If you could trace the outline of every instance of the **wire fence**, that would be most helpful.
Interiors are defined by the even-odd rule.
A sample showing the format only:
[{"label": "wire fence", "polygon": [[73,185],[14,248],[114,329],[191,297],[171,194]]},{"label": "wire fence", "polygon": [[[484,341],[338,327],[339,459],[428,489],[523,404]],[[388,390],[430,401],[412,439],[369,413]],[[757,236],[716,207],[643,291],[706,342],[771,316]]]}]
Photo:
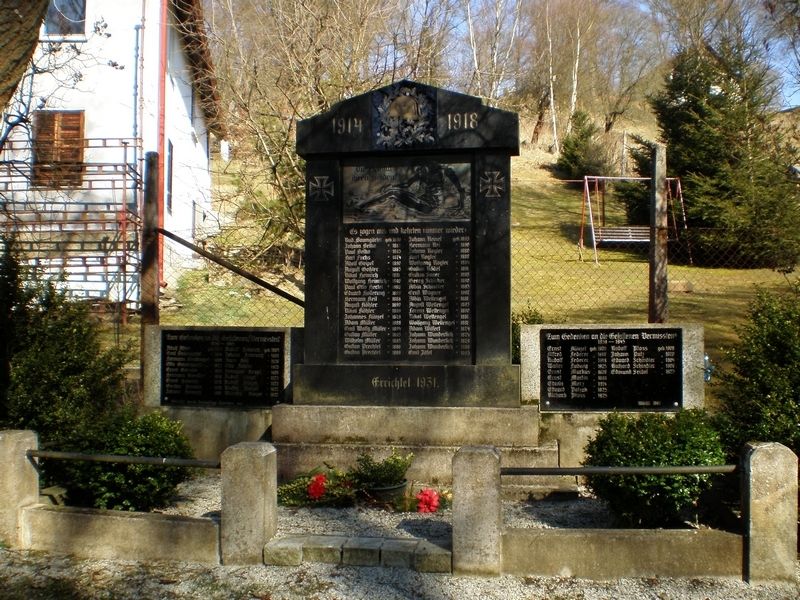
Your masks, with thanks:
[{"label": "wire fence", "polygon": [[[517,179],[512,202],[511,247],[512,276],[511,281],[512,312],[535,308],[548,323],[640,323],[648,321],[648,241],[592,245],[593,231],[583,212],[584,196],[581,188],[551,180]],[[167,239],[163,239],[164,267],[162,278],[167,284],[160,304],[162,324],[273,327],[303,326],[303,308]],[[669,321],[699,323],[705,326],[707,347],[713,355],[736,340],[735,326],[745,320],[748,306],[758,288],[778,289],[786,285],[786,276],[767,268],[748,268],[721,246],[717,255],[706,248],[702,266],[691,260],[691,241],[706,232],[692,232],[676,234],[670,243],[669,288]],[[276,253],[264,261],[265,253],[241,248],[208,248],[300,299],[314,290],[304,285],[302,252]],[[610,207],[605,216],[610,224],[624,224],[624,215]],[[249,259],[256,253],[262,261],[255,265]]]}]

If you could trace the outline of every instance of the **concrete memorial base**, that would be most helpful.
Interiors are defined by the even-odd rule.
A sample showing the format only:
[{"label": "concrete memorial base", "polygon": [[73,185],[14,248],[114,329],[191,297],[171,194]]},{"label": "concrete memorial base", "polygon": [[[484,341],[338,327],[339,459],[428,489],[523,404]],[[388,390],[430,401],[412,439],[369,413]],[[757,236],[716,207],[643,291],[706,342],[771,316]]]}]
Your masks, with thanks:
[{"label": "concrete memorial base", "polygon": [[456,407],[460,406],[519,407],[520,374],[518,366],[471,365],[324,365],[300,364],[294,368],[294,403],[302,405],[351,405],[424,406]]},{"label": "concrete memorial base", "polygon": [[[273,407],[272,439],[278,454],[278,476],[280,481],[285,481],[327,463],[343,468],[353,466],[359,454],[365,452],[380,458],[389,454],[393,448],[402,453],[414,452],[414,460],[407,475],[410,481],[433,484],[449,484],[452,480],[452,458],[463,445],[493,445],[499,448],[504,466],[559,466],[558,448],[555,444],[540,445],[538,431],[538,408],[534,406],[511,408],[371,406],[303,406],[283,404]],[[575,478],[553,476],[532,478],[515,477],[504,482],[504,493],[508,496],[540,495],[553,490],[575,490]]]}]

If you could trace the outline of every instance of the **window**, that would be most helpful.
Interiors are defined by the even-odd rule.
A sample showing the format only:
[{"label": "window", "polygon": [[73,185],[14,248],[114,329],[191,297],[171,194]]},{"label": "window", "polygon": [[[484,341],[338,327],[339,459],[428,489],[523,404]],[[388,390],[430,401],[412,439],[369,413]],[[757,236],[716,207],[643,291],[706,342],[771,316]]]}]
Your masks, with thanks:
[{"label": "window", "polygon": [[33,160],[32,185],[54,189],[69,187],[81,187],[84,169],[83,160],[84,136],[84,111],[36,111],[33,116]]},{"label": "window", "polygon": [[49,36],[58,36],[81,35],[85,35],[85,24],[86,0],[50,0],[45,19],[45,34]]}]

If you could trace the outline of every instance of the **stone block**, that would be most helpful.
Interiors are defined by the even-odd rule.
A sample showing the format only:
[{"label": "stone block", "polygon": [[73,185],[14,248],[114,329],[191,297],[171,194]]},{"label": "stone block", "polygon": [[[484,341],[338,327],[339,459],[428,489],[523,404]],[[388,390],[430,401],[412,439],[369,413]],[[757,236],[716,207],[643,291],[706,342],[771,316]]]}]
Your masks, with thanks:
[{"label": "stone block", "polygon": [[417,540],[393,539],[388,539],[383,541],[381,548],[381,566],[387,567],[408,568],[413,568],[414,564],[414,557],[419,541]]},{"label": "stone block", "polygon": [[242,442],[225,450],[222,455],[222,507],[220,541],[223,564],[254,564],[263,562],[263,547],[274,535],[277,529],[277,464],[275,448],[270,444],[258,442]]},{"label": "stone block", "polygon": [[276,566],[297,566],[301,564],[303,560],[303,543],[305,538],[302,536],[291,537],[271,540],[264,546],[264,564]]},{"label": "stone block", "polygon": [[414,569],[419,572],[436,573],[448,573],[452,572],[452,552],[425,540],[421,540],[418,544],[415,550],[413,560]]},{"label": "stone block", "polygon": [[38,448],[38,438],[34,432],[19,430],[2,430],[0,434],[0,462],[3,466],[0,478],[0,541],[15,547],[19,542],[19,513],[21,508],[37,503],[39,498],[39,486],[38,473],[31,459],[26,456],[26,450]]},{"label": "stone block", "polygon": [[219,564],[219,528],[213,520],[171,515],[65,507],[35,505],[22,510],[21,523],[22,546],[26,549],[73,555],[86,558],[112,560],[159,561],[186,561],[210,564]]},{"label": "stone block", "polygon": [[492,575],[500,573],[502,568],[502,511],[500,465],[500,453],[496,448],[468,446],[463,448],[454,456],[453,463],[453,571],[457,574]]},{"label": "stone block", "polygon": [[332,564],[341,564],[342,560],[342,548],[349,538],[342,536],[318,535],[307,536],[303,546],[303,557],[305,561]]},{"label": "stone block", "polygon": [[280,404],[272,408],[272,442],[277,443],[307,443],[312,444],[339,443],[389,445],[461,446],[466,445],[537,446],[538,440],[538,406],[508,408],[379,406],[333,406]]},{"label": "stone block", "polygon": [[342,564],[356,566],[380,566],[380,553],[383,542],[382,538],[357,537],[348,539],[342,547]]},{"label": "stone block", "polygon": [[743,537],[736,534],[708,529],[701,530],[573,529],[524,529],[506,529],[503,535],[503,572],[508,574],[555,577],[575,577],[599,580],[612,580],[622,578],[664,577],[741,577]]},{"label": "stone block", "polygon": [[745,578],[752,583],[775,581],[794,581],[797,555],[798,487],[798,460],[796,455],[786,447],[778,443],[752,443],[747,445],[743,459],[743,518],[745,529]]}]

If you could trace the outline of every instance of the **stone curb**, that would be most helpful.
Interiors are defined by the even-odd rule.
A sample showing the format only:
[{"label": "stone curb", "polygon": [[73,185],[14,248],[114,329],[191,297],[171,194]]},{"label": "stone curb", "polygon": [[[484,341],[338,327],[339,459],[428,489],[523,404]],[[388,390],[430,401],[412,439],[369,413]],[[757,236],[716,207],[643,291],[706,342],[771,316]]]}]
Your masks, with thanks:
[{"label": "stone curb", "polygon": [[452,573],[452,550],[425,540],[396,538],[364,537],[349,537],[337,535],[300,535],[271,540],[264,548],[264,564],[274,566],[297,566],[304,562],[336,564],[347,566],[376,566],[406,568],[428,573]]}]

